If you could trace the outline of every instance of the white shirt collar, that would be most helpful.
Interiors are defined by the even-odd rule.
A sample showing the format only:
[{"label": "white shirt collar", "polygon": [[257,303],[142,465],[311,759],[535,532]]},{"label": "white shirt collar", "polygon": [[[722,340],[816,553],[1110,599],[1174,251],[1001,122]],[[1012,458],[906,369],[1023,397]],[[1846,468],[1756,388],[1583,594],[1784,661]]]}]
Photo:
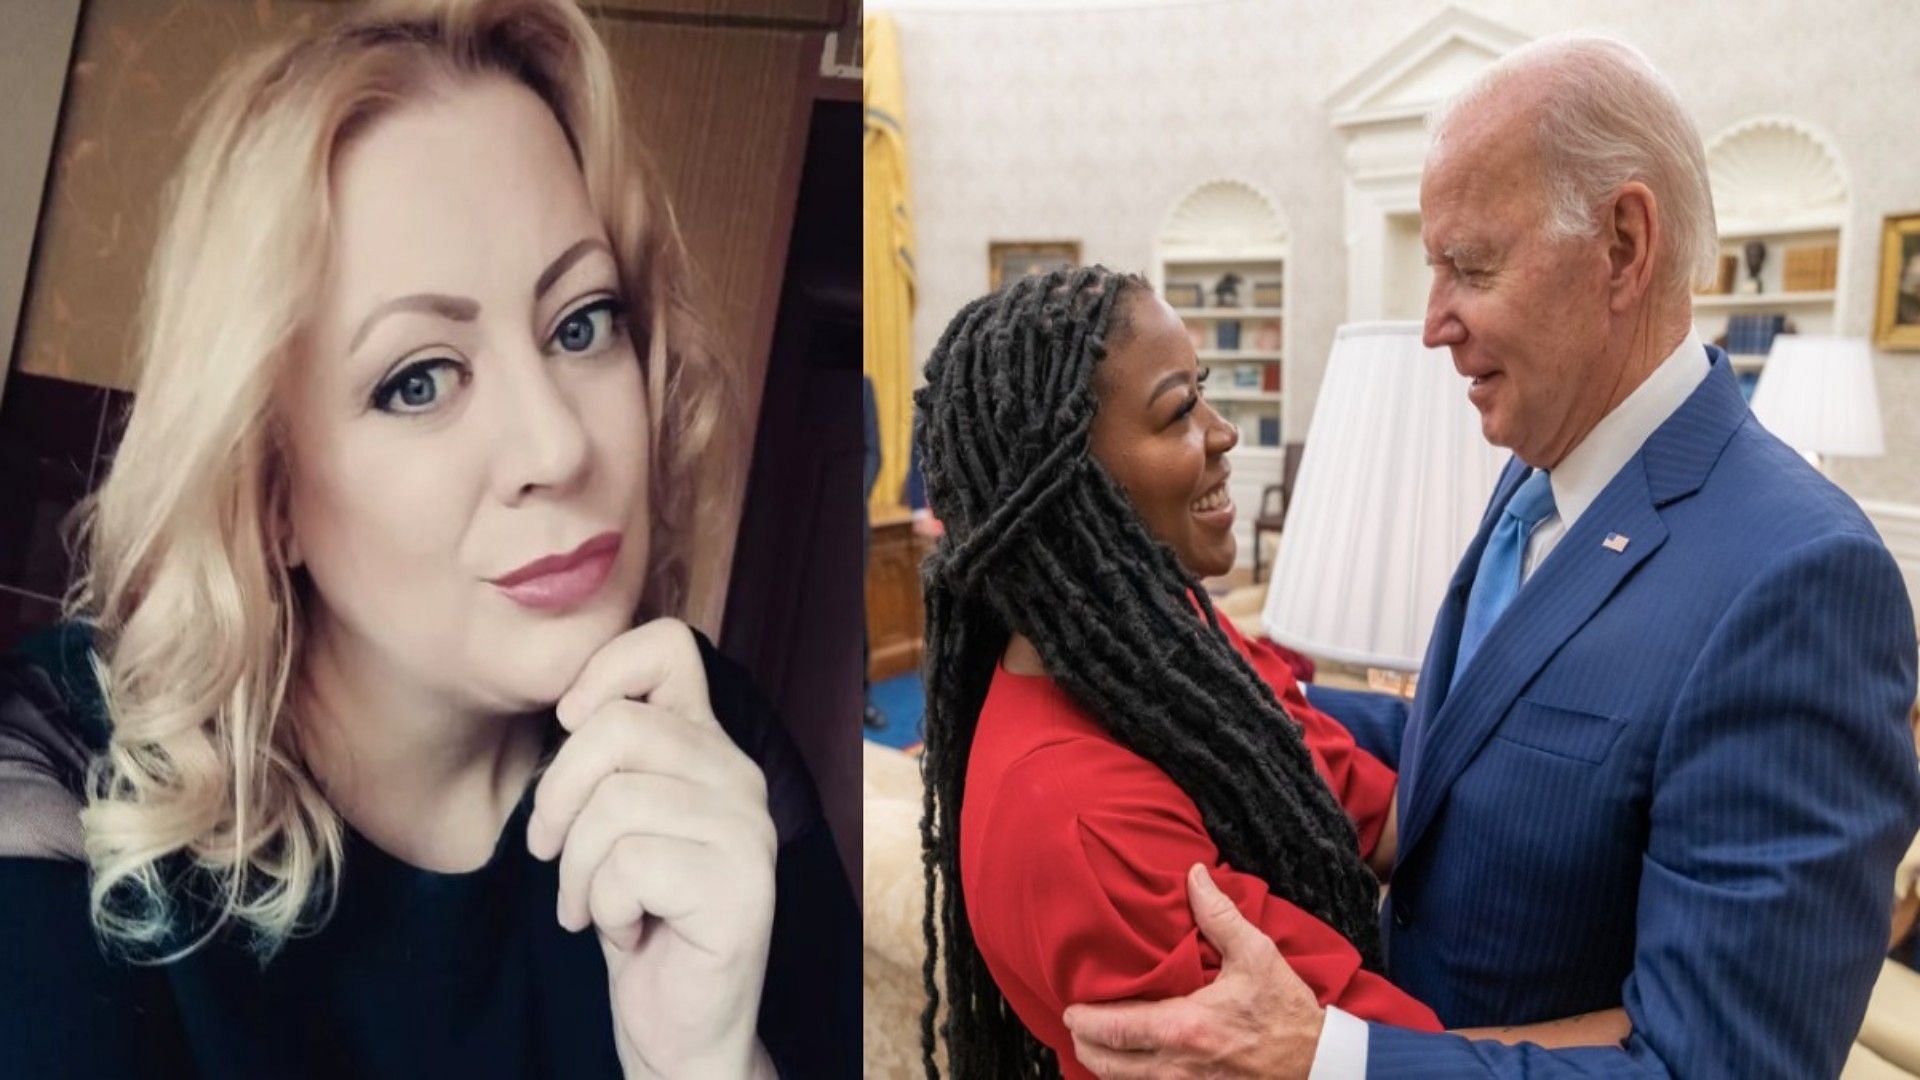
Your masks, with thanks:
[{"label": "white shirt collar", "polygon": [[1557,517],[1568,530],[1647,440],[1691,395],[1710,372],[1709,358],[1696,330],[1691,330],[1681,343],[1631,394],[1605,416],[1585,438],[1549,473]]}]

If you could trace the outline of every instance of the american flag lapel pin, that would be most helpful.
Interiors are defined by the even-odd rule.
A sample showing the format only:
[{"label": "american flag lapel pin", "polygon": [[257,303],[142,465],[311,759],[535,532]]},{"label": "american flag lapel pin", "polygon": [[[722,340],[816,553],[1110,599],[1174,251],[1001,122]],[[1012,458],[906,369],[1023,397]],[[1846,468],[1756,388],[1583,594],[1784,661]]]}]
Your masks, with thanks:
[{"label": "american flag lapel pin", "polygon": [[1603,547],[1615,553],[1623,553],[1629,542],[1628,537],[1618,533],[1609,533],[1602,543]]}]

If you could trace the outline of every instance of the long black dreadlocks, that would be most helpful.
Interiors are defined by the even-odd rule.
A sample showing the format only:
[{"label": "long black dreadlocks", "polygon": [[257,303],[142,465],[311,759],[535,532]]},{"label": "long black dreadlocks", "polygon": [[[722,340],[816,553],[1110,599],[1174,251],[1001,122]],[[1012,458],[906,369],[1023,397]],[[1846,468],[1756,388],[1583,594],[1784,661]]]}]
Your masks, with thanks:
[{"label": "long black dreadlocks", "polygon": [[936,1017],[942,998],[936,974],[944,941],[950,1072],[961,1079],[1060,1075],[1055,1055],[1023,1028],[992,980],[973,940],[959,889],[959,821],[970,748],[996,661],[1016,631],[1032,639],[1050,675],[1126,746],[1164,770],[1195,802],[1225,860],[1264,879],[1274,892],[1342,932],[1376,972],[1381,966],[1374,907],[1378,884],[1360,856],[1352,824],[1314,770],[1303,740],[1267,685],[1225,639],[1205,592],[1168,547],[1149,535],[1127,497],[1088,452],[1099,362],[1129,332],[1122,304],[1150,287],[1142,279],[1096,266],[1026,278],[969,304],[951,321],[928,362],[914,427],[929,498],[947,532],[925,568],[927,709],[922,836],[926,887],[923,1052],[928,1078],[938,1078]]}]

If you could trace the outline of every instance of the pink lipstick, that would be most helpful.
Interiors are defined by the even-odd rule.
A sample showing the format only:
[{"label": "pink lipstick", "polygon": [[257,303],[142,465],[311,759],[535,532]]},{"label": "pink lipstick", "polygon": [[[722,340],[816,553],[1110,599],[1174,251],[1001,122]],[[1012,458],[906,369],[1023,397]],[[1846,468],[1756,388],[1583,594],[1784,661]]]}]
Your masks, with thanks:
[{"label": "pink lipstick", "polygon": [[540,610],[558,611],[576,606],[592,596],[608,578],[621,545],[621,536],[616,532],[609,531],[591,538],[570,552],[542,557],[504,575],[488,580],[509,598],[523,606]]}]

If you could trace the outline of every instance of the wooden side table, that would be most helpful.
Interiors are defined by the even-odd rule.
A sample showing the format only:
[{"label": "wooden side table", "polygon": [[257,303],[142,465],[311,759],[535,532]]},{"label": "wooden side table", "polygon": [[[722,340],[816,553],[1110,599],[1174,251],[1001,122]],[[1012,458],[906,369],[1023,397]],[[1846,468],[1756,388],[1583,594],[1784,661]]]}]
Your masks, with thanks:
[{"label": "wooden side table", "polygon": [[871,544],[865,584],[867,630],[869,647],[868,677],[873,683],[918,669],[924,650],[924,608],[920,572],[922,562],[933,549],[934,540],[914,533],[910,513],[903,508],[874,516],[871,525]]}]

